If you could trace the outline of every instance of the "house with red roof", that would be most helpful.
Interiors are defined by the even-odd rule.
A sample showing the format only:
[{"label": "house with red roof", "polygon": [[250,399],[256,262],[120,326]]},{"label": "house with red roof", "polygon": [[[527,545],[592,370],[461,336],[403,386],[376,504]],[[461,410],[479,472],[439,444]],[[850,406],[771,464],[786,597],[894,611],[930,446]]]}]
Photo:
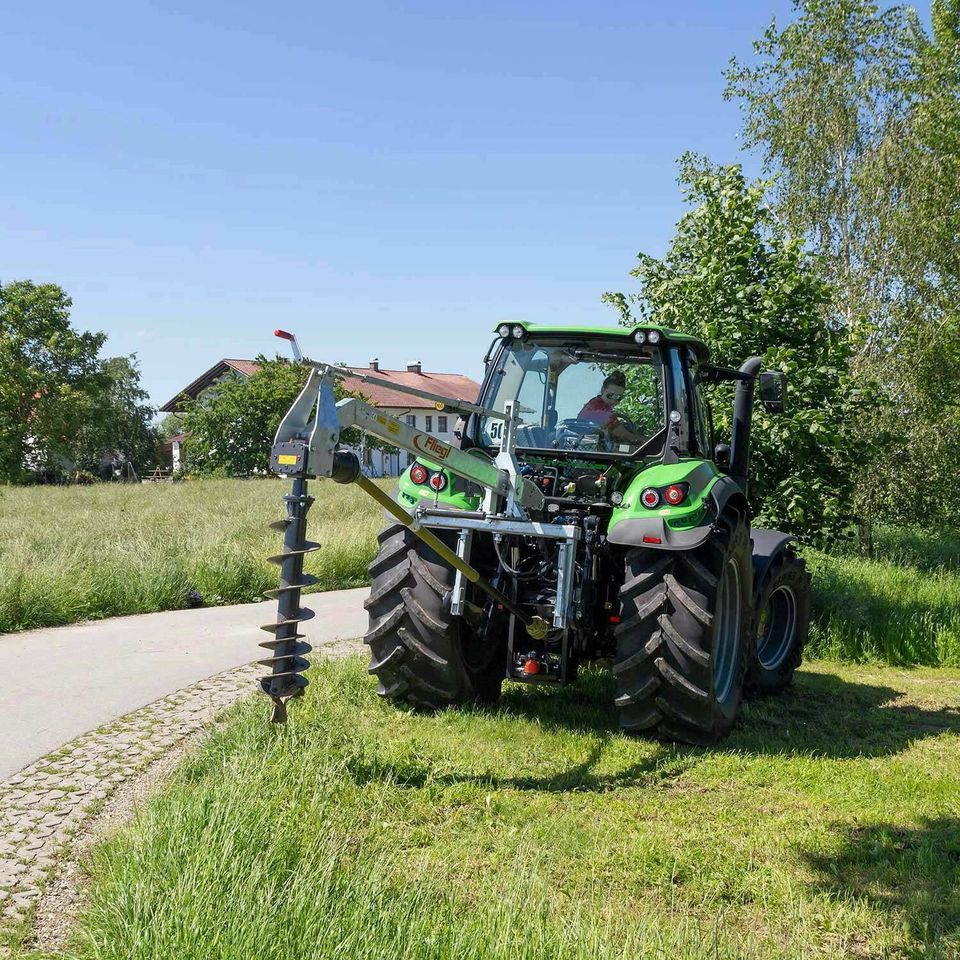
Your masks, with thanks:
[{"label": "house with red roof", "polygon": [[[451,441],[456,419],[454,414],[438,412],[432,402],[390,389],[391,384],[415,387],[451,399],[476,400],[481,386],[472,378],[459,374],[425,371],[420,361],[410,361],[404,370],[381,369],[378,358],[372,358],[366,367],[349,367],[351,371],[360,374],[372,374],[384,380],[383,385],[364,382],[358,379],[344,378],[341,382],[344,390],[363,396],[369,403],[417,428]],[[160,408],[164,413],[182,413],[187,400],[194,401],[228,377],[248,378],[260,368],[256,361],[237,359],[223,359],[201,375]],[[403,451],[391,454],[365,445],[358,451],[365,472],[373,476],[393,476],[405,469],[412,456]],[[166,441],[175,471],[179,468],[184,435],[180,434]]]}]

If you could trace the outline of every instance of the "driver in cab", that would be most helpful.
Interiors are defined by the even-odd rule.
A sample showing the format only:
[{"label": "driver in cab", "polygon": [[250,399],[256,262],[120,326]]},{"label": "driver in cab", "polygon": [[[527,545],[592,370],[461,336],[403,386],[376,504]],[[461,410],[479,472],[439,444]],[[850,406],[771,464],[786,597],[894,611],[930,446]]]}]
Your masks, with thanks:
[{"label": "driver in cab", "polygon": [[628,428],[618,417],[614,408],[622,401],[626,386],[626,379],[623,371],[615,370],[603,381],[600,393],[585,404],[578,415],[579,420],[597,423],[610,439],[619,443],[637,444],[643,439],[642,435]]}]

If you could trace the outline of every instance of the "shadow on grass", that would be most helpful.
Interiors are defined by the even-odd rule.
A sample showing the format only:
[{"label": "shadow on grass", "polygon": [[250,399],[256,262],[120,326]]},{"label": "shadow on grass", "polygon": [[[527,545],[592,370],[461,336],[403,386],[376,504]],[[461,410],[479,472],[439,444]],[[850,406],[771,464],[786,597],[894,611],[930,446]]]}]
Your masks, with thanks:
[{"label": "shadow on grass", "polygon": [[902,527],[882,527],[876,531],[873,547],[875,559],[913,567],[926,571],[960,569],[960,531],[947,528],[931,532]]},{"label": "shadow on grass", "polygon": [[604,773],[594,770],[618,729],[613,677],[607,672],[586,670],[575,684],[565,687],[507,685],[497,708],[461,707],[459,712],[501,720],[511,718],[534,723],[547,731],[555,728],[593,736],[595,740],[584,759],[545,776],[500,776],[494,773],[480,775],[440,772],[413,758],[385,765],[374,756],[354,756],[346,762],[351,776],[358,784],[390,778],[396,785],[413,788],[470,783],[495,788],[552,792],[601,792],[632,786],[653,786],[677,779],[712,753],[720,751],[748,755],[810,756],[831,759],[886,756],[904,751],[915,741],[950,731],[960,735],[960,709],[948,708],[931,710],[895,703],[901,694],[888,687],[845,681],[830,675],[799,673],[796,685],[780,696],[745,702],[735,729],[729,737],[713,748],[691,747],[673,743],[657,743],[650,755],[625,768]]},{"label": "shadow on grass", "polygon": [[[895,703],[902,694],[889,687],[845,681],[836,676],[799,672],[794,685],[778,696],[745,701],[733,733],[715,749],[764,754],[781,753],[842,758],[896,754],[917,740],[951,731],[960,735],[960,708],[923,709],[912,705]],[[613,676],[606,672],[591,671],[567,688],[536,687],[524,689],[508,684],[497,712],[579,732],[608,733],[617,729]],[[703,753],[693,748],[678,748],[690,753]]]},{"label": "shadow on grass", "polygon": [[823,756],[833,758],[875,757],[900,753],[916,741],[950,732],[960,735],[960,708],[951,706],[929,709],[898,702],[902,693],[889,687],[843,680],[835,676],[800,672],[797,676],[794,685],[779,696],[749,701],[731,737],[722,746],[753,752]]},{"label": "shadow on grass", "polygon": [[665,744],[655,755],[612,773],[599,773],[594,770],[613,734],[608,732],[595,742],[584,759],[554,773],[538,777],[533,775],[503,776],[496,774],[438,773],[431,766],[409,758],[385,765],[376,759],[365,756],[351,756],[344,765],[354,782],[360,785],[387,780],[400,787],[418,789],[428,785],[451,786],[468,783],[488,789],[500,789],[556,793],[586,792],[599,793],[632,786],[654,786],[679,777],[699,761],[697,749]]},{"label": "shadow on grass", "polygon": [[912,942],[908,947],[908,956],[956,956],[960,943],[960,820],[954,817],[942,817],[909,827],[881,823],[846,827],[837,849],[827,852],[806,853],[803,858],[820,874],[819,885],[833,897],[842,900],[856,898],[885,913],[900,914]]}]

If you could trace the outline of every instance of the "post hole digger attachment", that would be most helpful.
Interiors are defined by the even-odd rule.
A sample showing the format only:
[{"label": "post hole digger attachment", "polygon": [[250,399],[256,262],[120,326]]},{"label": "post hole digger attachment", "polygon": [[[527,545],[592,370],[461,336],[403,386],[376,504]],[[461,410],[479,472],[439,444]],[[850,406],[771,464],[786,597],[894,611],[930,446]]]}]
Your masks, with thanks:
[{"label": "post hole digger attachment", "polygon": [[[274,700],[274,721],[284,721],[287,701],[303,693],[309,648],[298,626],[313,615],[300,604],[301,589],[314,581],[303,572],[304,556],[318,546],[305,540],[310,477],[356,484],[383,507],[387,520],[372,564],[366,642],[381,697],[429,710],[470,701],[495,702],[504,681],[559,685],[575,680],[580,662],[600,661],[612,667],[621,729],[702,744],[714,743],[732,727],[744,692],[775,693],[789,684],[800,660],[809,622],[809,578],[787,535],[751,527],[749,498],[751,413],[756,391],[769,414],[784,411],[786,380],[751,357],[738,369],[714,366],[702,341],[650,323],[630,330],[501,324],[485,360],[485,380],[475,403],[303,357],[294,335],[277,330],[309,372],[303,390],[281,422],[271,451],[271,470],[292,480],[281,554],[277,620],[263,628],[272,634],[260,688]],[[387,386],[459,417],[454,441],[422,431],[353,396],[335,401],[334,382],[345,377]],[[413,456],[392,497],[362,474],[358,456],[340,444],[342,430],[357,427]],[[731,444],[715,442],[705,383],[736,382]]]},{"label": "post hole digger attachment", "polygon": [[[285,497],[289,516],[270,525],[284,532],[283,552],[267,559],[280,565],[280,585],[266,594],[278,600],[277,621],[260,628],[275,635],[273,640],[260,643],[274,655],[258,662],[272,671],[260,679],[260,687],[274,702],[272,721],[286,722],[286,702],[301,695],[308,682],[302,673],[310,666],[304,655],[312,649],[298,632],[298,624],[313,618],[313,612],[300,604],[302,588],[317,583],[316,578],[302,573],[304,555],[319,549],[320,545],[306,540],[306,514],[314,499],[307,494],[307,477],[326,477],[343,484],[355,483],[463,578],[516,618],[533,637],[546,635],[547,623],[538,616],[518,607],[511,598],[481,576],[480,572],[362,474],[357,454],[336,449],[341,429],[356,424],[413,452],[427,452],[446,463],[447,468],[473,483],[505,496],[513,514],[523,517],[523,504],[543,504],[541,492],[518,477],[515,460],[500,469],[464,454],[430,434],[424,434],[352,397],[336,405],[333,389],[333,378],[353,375],[353,371],[304,359],[294,335],[278,329],[274,335],[290,341],[296,361],[311,367],[306,384],[278,428],[271,454],[271,469],[293,480],[292,492]],[[393,384],[390,388],[435,401],[436,408],[462,414],[482,413],[504,419],[504,415],[464,402]]]}]

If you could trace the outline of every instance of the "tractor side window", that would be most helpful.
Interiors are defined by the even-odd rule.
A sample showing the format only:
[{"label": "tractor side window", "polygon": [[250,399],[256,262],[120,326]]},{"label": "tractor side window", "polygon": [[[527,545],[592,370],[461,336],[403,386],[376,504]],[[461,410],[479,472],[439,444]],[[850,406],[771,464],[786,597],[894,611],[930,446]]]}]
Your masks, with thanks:
[{"label": "tractor side window", "polygon": [[683,357],[680,349],[670,349],[670,356],[671,371],[673,382],[673,408],[679,413],[681,418],[680,422],[681,430],[686,430],[685,434],[681,433],[682,440],[681,449],[689,450],[691,446],[690,417],[690,404],[688,398],[687,387],[688,381]]},{"label": "tractor side window", "polygon": [[698,361],[693,351],[688,351],[687,358],[687,364],[690,376],[691,397],[693,410],[693,428],[697,452],[704,456],[710,456],[712,448],[711,438],[706,415],[706,402],[702,391]]},{"label": "tractor side window", "polygon": [[[502,355],[501,361],[493,374],[491,386],[494,399],[489,401],[494,409],[503,413],[506,401],[513,400],[535,411],[534,415],[524,413],[523,418],[534,423],[539,422],[545,391],[545,378],[548,362],[546,350],[531,343],[517,343]],[[483,417],[481,421],[481,432],[484,442],[497,448],[503,439],[504,421],[498,419]]]}]

